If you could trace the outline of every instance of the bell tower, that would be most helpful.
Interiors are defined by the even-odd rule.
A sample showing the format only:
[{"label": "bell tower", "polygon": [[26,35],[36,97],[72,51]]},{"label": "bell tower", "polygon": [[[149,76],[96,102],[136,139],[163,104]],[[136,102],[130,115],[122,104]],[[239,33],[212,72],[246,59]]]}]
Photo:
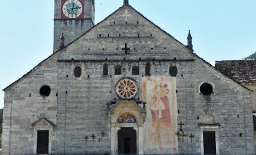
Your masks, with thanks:
[{"label": "bell tower", "polygon": [[69,44],[71,42],[80,36],[88,30],[94,26],[95,5],[94,0],[55,0],[54,21],[54,45],[53,50],[54,52],[58,50],[60,46],[60,44],[63,44],[63,40],[61,40],[61,37],[65,36],[65,45]]}]

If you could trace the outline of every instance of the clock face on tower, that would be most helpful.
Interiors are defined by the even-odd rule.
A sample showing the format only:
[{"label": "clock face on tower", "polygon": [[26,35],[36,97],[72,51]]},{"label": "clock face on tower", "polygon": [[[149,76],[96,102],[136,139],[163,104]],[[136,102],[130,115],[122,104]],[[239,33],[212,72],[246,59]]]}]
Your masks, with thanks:
[{"label": "clock face on tower", "polygon": [[76,18],[80,16],[83,12],[83,7],[82,3],[78,0],[68,0],[64,2],[62,6],[62,11],[66,18]]}]

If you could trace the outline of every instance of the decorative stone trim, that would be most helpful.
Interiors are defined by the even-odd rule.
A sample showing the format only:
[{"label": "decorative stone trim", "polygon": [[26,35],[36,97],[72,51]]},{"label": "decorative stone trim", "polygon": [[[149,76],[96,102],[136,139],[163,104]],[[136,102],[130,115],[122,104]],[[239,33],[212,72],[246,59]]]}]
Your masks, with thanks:
[{"label": "decorative stone trim", "polygon": [[52,136],[53,128],[57,126],[56,125],[50,121],[45,118],[40,118],[39,120],[33,123],[32,124],[33,128],[34,126],[34,154],[37,154],[37,144],[38,138],[37,140],[38,136],[38,131],[43,130],[48,130],[49,132],[49,141],[48,150],[48,154],[51,154],[51,146]]},{"label": "decorative stone trim", "polygon": [[[125,101],[118,101],[114,107],[109,111],[109,115],[111,131],[111,154],[118,154],[118,131],[123,127],[132,127],[136,132],[136,138],[137,150],[137,154],[142,154],[144,153],[143,148],[144,143],[143,138],[143,125],[145,121],[146,114],[144,110],[139,106],[135,103],[137,102],[124,100]],[[125,113],[128,113],[132,115],[136,120],[136,122],[132,123],[117,123],[118,117]]]},{"label": "decorative stone trim", "polygon": [[204,155],[204,142],[203,138],[204,140],[203,133],[205,131],[215,131],[216,148],[216,153],[217,155],[221,154],[219,152],[219,135],[220,137],[219,130],[220,125],[219,123],[209,124],[205,124],[201,123],[199,124],[198,124],[200,128],[200,134],[201,150],[201,155]]}]

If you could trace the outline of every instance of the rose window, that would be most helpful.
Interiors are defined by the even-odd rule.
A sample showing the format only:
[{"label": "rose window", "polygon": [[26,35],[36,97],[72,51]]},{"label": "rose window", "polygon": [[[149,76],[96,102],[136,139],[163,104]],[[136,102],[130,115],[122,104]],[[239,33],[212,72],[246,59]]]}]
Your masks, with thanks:
[{"label": "rose window", "polygon": [[134,80],[128,78],[124,78],[124,79],[119,80],[117,84],[116,85],[116,92],[118,96],[124,99],[130,99],[134,97],[136,96],[134,95],[136,95],[138,91],[137,84]]}]

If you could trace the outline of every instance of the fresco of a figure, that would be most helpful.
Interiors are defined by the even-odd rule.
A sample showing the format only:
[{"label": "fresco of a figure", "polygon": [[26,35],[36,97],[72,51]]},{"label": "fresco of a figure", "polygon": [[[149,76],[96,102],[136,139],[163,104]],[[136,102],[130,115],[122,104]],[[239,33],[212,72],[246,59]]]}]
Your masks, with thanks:
[{"label": "fresco of a figure", "polygon": [[136,119],[135,118],[132,114],[128,113],[124,113],[120,115],[117,119],[117,123],[136,123]]},{"label": "fresco of a figure", "polygon": [[162,78],[154,77],[147,77],[143,79],[143,99],[147,102],[148,106],[147,111],[147,118],[146,122],[145,122],[147,126],[151,126],[151,130],[146,132],[146,135],[148,144],[146,144],[147,149],[152,149],[152,152],[156,152],[159,151],[167,153],[176,153],[177,149],[177,138],[175,134],[177,127],[177,116],[176,93],[176,83],[175,78],[167,77],[160,77]]}]

